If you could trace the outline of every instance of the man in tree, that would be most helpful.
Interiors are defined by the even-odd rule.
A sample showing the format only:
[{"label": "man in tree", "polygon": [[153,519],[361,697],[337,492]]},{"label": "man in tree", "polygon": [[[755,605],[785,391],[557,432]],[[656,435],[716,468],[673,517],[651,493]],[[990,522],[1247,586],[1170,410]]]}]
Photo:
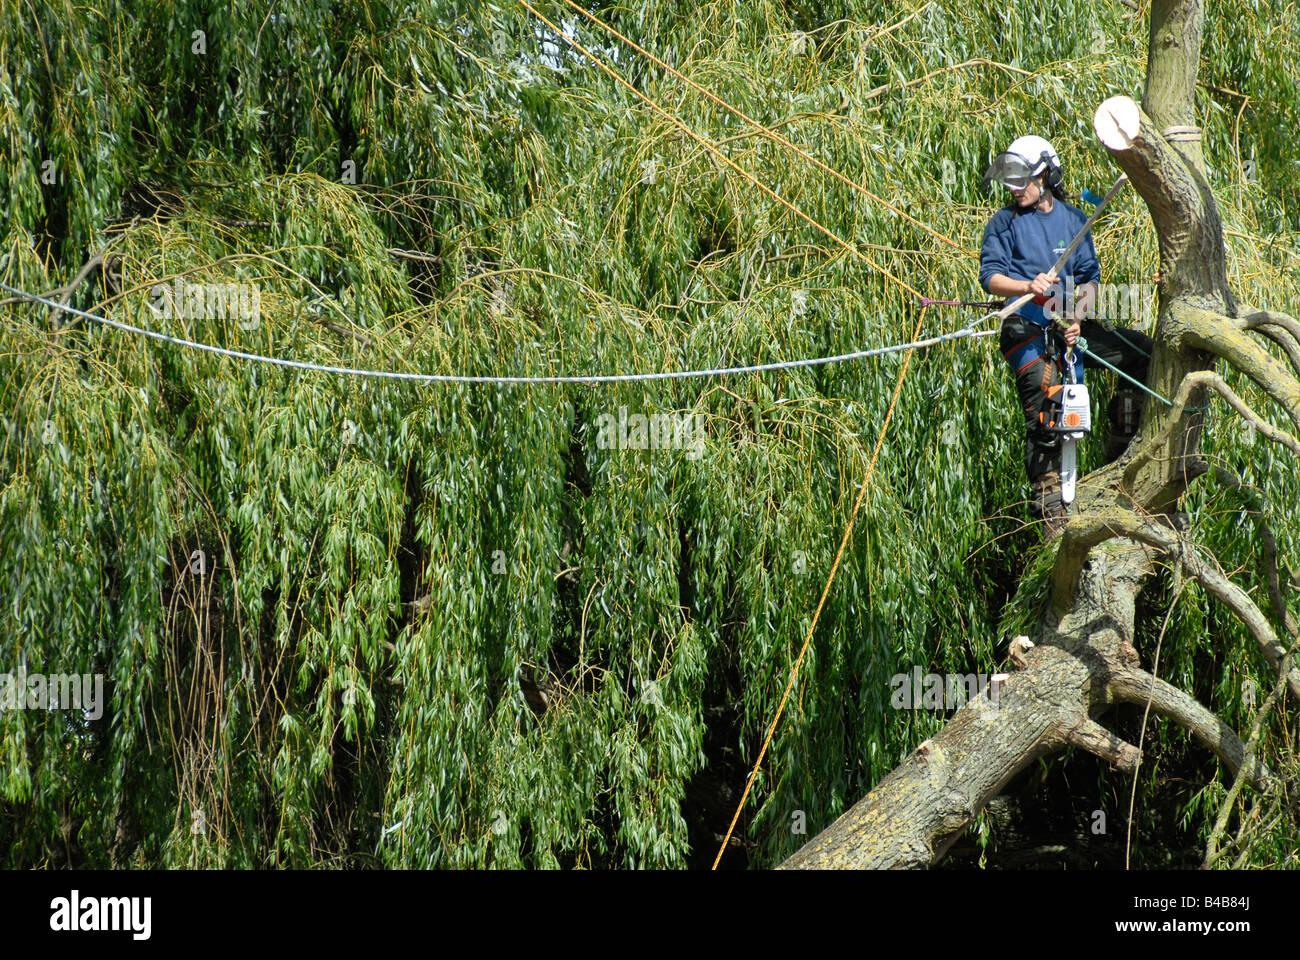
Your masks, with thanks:
[{"label": "man in tree", "polygon": [[[1066,202],[1059,159],[1052,145],[1040,136],[1022,136],[996,157],[984,177],[987,184],[1004,186],[1011,194],[1009,202],[986,225],[982,242],[980,282],[989,293],[1011,300],[1032,292],[1036,296],[1004,320],[1000,336],[1001,349],[1014,374],[1026,422],[1026,470],[1032,487],[1031,512],[1045,523],[1049,537],[1063,530],[1067,510],[1062,502],[1059,466],[1060,434],[1054,432],[1065,370],[1064,352],[1084,333],[1089,353],[1074,360],[1071,372],[1076,381],[1082,378],[1081,366],[1101,367],[1095,354],[1145,383],[1152,340],[1140,332],[1109,330],[1087,316],[1096,300],[1100,268],[1091,234],[1087,235],[1060,272],[1066,293],[1062,312],[1062,284],[1048,273],[1087,219],[1083,212]],[[1112,427],[1106,447],[1107,462],[1116,458],[1130,442],[1137,426],[1141,394],[1122,384],[1109,410]],[[1071,319],[1063,333],[1051,322],[1063,313]]]}]

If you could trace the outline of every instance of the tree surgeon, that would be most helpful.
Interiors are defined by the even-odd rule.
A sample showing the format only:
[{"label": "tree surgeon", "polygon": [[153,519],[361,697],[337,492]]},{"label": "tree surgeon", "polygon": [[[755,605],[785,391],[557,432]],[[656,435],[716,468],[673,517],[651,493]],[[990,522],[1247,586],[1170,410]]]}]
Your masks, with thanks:
[{"label": "tree surgeon", "polygon": [[[1067,201],[1058,154],[1046,139],[1033,135],[1020,137],[994,159],[984,177],[986,185],[1004,187],[1011,193],[1008,203],[991,218],[982,235],[980,282],[989,293],[1011,300],[1032,292],[1036,296],[1005,319],[1000,332],[1000,347],[1015,379],[1026,423],[1025,465],[1032,490],[1030,513],[1044,522],[1049,538],[1062,531],[1067,511],[1061,497],[1059,412],[1063,378],[1082,383],[1082,367],[1102,367],[1097,356],[1146,383],[1152,340],[1141,332],[1113,328],[1092,318],[1101,272],[1090,232],[1070,257],[1056,281],[1048,273],[1088,218]],[[1107,463],[1117,458],[1132,439],[1140,418],[1142,393],[1122,382],[1108,410],[1111,427],[1105,450]],[[1089,352],[1076,358],[1068,350],[1084,334]],[[1059,316],[1069,325],[1062,331],[1052,322]]]}]

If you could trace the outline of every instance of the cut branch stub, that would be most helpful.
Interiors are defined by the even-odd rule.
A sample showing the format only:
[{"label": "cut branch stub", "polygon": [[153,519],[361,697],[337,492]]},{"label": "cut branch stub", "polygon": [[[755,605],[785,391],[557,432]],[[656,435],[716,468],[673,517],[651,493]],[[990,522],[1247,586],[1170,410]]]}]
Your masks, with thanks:
[{"label": "cut branch stub", "polygon": [[1141,757],[1140,750],[1112,734],[1099,724],[1091,719],[1085,719],[1068,732],[1067,739],[1070,744],[1083,749],[1103,759],[1123,772],[1130,773],[1136,770]]},{"label": "cut branch stub", "polygon": [[1104,101],[1098,108],[1094,117],[1094,128],[1099,138],[1105,146],[1112,150],[1129,150],[1140,135],[1141,115],[1136,102],[1126,96],[1117,96]]},{"label": "cut branch stub", "polygon": [[1171,297],[1187,294],[1211,298],[1229,310],[1231,299],[1226,279],[1221,226],[1209,187],[1200,172],[1162,136],[1153,122],[1129,96],[1117,96],[1104,101],[1094,113],[1094,131],[1147,203],[1157,231],[1160,246],[1163,295]]}]

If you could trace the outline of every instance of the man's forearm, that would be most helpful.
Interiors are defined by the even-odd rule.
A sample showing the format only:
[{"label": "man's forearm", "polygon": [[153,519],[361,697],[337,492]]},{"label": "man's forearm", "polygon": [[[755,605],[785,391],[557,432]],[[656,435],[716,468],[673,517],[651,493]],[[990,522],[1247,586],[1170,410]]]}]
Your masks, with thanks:
[{"label": "man's forearm", "polygon": [[1030,281],[1015,280],[1001,273],[996,273],[989,279],[987,287],[988,291],[995,296],[1012,297],[1017,297],[1032,291],[1032,285]]}]

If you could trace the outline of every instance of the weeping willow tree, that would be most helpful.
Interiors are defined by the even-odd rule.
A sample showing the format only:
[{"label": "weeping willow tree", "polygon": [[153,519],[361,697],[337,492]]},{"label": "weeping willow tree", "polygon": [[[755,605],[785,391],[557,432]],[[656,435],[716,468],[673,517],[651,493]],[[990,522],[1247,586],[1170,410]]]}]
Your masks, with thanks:
[{"label": "weeping willow tree", "polygon": [[[1031,125],[1054,140],[1073,184],[1108,184],[1120,163],[1154,212],[1169,168],[1193,211],[1191,247],[1176,244],[1132,194],[1095,231],[1106,281],[1162,281],[1156,386],[1181,407],[1148,411],[1128,458],[1091,476],[1068,534],[1049,545],[1024,519],[1021,416],[1006,365],[986,341],[953,341],[912,357],[846,553],[723,865],[774,866],[848,814],[803,853],[931,863],[967,828],[973,858],[1010,863],[1007,826],[1044,807],[1075,827],[1068,862],[1122,861],[1133,755],[1100,749],[1095,713],[1142,747],[1131,829],[1134,863],[1295,864],[1295,694],[1275,689],[1294,627],[1298,475],[1279,439],[1294,424],[1295,288],[1300,201],[1288,148],[1300,101],[1296,9],[1232,0],[1206,11],[1204,51],[1176,93],[1112,124],[1128,141],[1105,150],[1092,130],[1095,105],[1143,87],[1148,14],[1118,1],[1057,3],[1062,30],[960,3],[713,3],[579,6],[421,2],[136,3],[6,5],[0,15],[0,269],[5,283],[143,330],[323,366],[482,376],[648,373],[824,356],[906,341],[964,323],[915,297],[978,297],[978,237],[992,209],[977,180],[988,159]],[[0,847],[9,866],[679,867],[712,863],[807,632],[899,378],[902,356],[726,378],[566,385],[416,383],[287,369],[159,342],[7,295],[3,302],[0,670],[104,676],[104,711],[0,710]],[[1016,633],[1039,639],[1023,676],[1063,690],[1109,660],[1128,680],[1068,691],[1085,738],[990,739],[1014,759],[974,794],[908,809],[908,821],[861,829],[853,804],[918,772],[941,780],[944,737],[961,736],[971,713],[893,709],[891,678],[906,672],[995,673]],[[607,425],[643,416],[699,426],[690,443],[611,442]],[[845,176],[832,176],[682,80],[682,74]],[[1213,750],[1191,736],[1170,702],[1223,724]],[[1161,146],[1168,123],[1199,126],[1202,146]],[[1158,676],[1151,720],[1124,695]],[[657,65],[600,26],[611,24],[663,59]],[[980,811],[1000,791],[1014,812]]]}]

